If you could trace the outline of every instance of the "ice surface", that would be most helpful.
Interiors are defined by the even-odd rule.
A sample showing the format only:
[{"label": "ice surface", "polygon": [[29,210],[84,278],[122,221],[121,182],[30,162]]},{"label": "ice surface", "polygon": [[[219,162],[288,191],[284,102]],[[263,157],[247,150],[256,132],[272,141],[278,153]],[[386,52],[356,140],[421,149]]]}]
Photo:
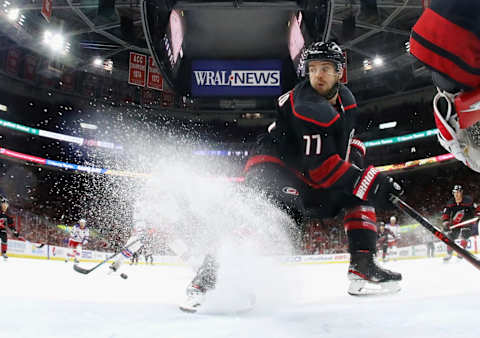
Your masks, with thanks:
[{"label": "ice surface", "polygon": [[[71,263],[10,258],[8,262],[0,261],[1,284],[0,292],[0,337],[107,337],[111,338],[126,337],[230,337],[305,337],[403,337],[477,337],[479,330],[478,317],[480,313],[477,305],[480,294],[480,272],[464,261],[443,264],[442,259],[425,259],[387,263],[387,267],[404,274],[403,290],[395,295],[378,297],[358,298],[347,295],[346,264],[306,265],[254,268],[247,281],[258,297],[255,310],[241,314],[227,314],[214,308],[225,304],[212,304],[206,313],[192,315],[180,312],[177,306],[183,299],[185,287],[193,275],[191,270],[181,266],[123,266],[121,270],[130,276],[126,281],[117,275],[108,275],[103,268],[88,275],[81,275],[73,270]],[[215,299],[225,299],[237,290],[220,281]]]}]

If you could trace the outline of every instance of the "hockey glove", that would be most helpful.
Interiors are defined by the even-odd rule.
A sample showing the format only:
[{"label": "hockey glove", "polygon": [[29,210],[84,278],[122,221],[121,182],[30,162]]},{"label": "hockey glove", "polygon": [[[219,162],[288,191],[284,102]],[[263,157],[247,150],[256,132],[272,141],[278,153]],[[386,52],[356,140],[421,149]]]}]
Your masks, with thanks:
[{"label": "hockey glove", "polygon": [[390,200],[390,195],[392,194],[400,197],[403,193],[403,189],[393,178],[382,173],[370,165],[368,168],[362,171],[354,185],[353,194],[357,197],[363,200],[371,203],[375,206],[384,209],[390,208],[393,206]]}]

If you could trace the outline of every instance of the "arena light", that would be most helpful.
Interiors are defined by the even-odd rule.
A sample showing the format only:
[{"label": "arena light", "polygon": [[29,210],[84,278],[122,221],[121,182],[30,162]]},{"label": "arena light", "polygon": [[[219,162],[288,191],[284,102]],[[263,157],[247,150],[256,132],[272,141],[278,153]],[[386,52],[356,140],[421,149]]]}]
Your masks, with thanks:
[{"label": "arena light", "polygon": [[85,129],[95,130],[98,129],[97,125],[93,124],[83,123],[84,122],[80,123],[80,126]]},{"label": "arena light", "polygon": [[20,10],[17,8],[11,8],[7,10],[7,17],[9,21],[13,22],[17,20],[20,16]]},{"label": "arena light", "polygon": [[100,58],[95,58],[93,61],[93,65],[96,67],[101,67],[103,63],[103,60]]},{"label": "arena light", "polygon": [[53,52],[57,54],[61,54],[65,55],[65,54],[69,53],[71,47],[70,43],[66,41],[65,37],[59,32],[53,32],[49,30],[48,30],[44,32],[43,41],[43,43]]},{"label": "arena light", "polygon": [[397,123],[397,121],[391,121],[393,122],[389,122],[383,123],[379,125],[379,129],[387,129],[396,127]]},{"label": "arena light", "polygon": [[0,111],[2,111],[6,112],[7,110],[7,106],[2,104],[0,104]]},{"label": "arena light", "polygon": [[373,61],[374,66],[377,66],[378,67],[383,65],[383,60],[382,58],[377,56],[377,57],[374,58]]}]

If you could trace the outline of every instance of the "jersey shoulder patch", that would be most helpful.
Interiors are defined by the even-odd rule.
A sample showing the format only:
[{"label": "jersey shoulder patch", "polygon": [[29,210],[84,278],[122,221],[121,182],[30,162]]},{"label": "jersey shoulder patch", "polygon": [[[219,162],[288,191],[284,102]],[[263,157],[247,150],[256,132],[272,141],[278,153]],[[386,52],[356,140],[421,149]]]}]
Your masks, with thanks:
[{"label": "jersey shoulder patch", "polygon": [[294,91],[290,92],[290,99],[291,109],[294,116],[300,119],[317,125],[323,127],[328,127],[340,118],[340,114],[335,109],[327,100],[316,93],[309,85],[296,87]]},{"label": "jersey shoulder patch", "polygon": [[341,84],[339,88],[339,93],[340,101],[342,104],[345,111],[351,110],[352,109],[357,108],[357,105],[356,100],[353,94],[350,90],[349,88],[342,84]]}]

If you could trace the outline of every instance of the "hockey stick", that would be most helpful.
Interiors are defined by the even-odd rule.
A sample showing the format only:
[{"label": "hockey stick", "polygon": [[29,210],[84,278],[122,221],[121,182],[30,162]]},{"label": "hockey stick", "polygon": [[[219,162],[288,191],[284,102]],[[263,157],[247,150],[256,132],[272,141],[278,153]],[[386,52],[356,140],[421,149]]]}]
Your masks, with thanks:
[{"label": "hockey stick", "polygon": [[79,266],[77,264],[73,265],[74,270],[80,273],[84,274],[88,274],[104,264],[113,258],[120,254],[126,249],[127,249],[140,240],[135,240],[137,241],[134,241],[127,246],[123,247],[120,251],[108,257],[104,260],[99,263],[93,267],[89,269],[86,269]]},{"label": "hockey stick", "polygon": [[462,222],[450,227],[450,229],[453,229],[466,226],[471,224],[474,223],[479,220],[479,217],[476,217],[469,220]]},{"label": "hockey stick", "polygon": [[36,248],[42,248],[45,244],[46,243],[41,243],[38,245],[36,245],[28,240],[24,237],[22,236],[18,236],[17,239],[18,240],[29,244]]},{"label": "hockey stick", "polygon": [[480,260],[473,255],[468,251],[458,245],[445,234],[438,228],[432,224],[424,217],[405,202],[398,197],[393,195],[391,195],[390,199],[394,206],[420,223],[420,224],[448,246],[462,256],[473,265],[480,270]]}]

